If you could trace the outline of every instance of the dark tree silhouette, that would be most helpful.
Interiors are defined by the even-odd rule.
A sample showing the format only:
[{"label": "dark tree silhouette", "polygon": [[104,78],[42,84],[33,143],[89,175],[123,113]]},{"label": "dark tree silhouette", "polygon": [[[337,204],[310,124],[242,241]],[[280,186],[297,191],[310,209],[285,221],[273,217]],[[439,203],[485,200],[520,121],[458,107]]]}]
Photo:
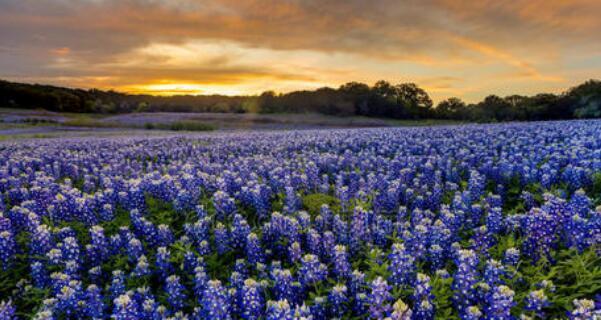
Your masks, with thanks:
[{"label": "dark tree silhouette", "polygon": [[182,112],[224,112],[303,113],[308,112],[342,116],[356,115],[402,119],[414,119],[433,118],[476,121],[505,121],[542,120],[601,117],[601,81],[591,80],[574,87],[559,95],[543,93],[532,96],[513,95],[502,97],[495,95],[488,96],[480,103],[467,105],[458,98],[450,98],[439,103],[436,108],[432,108],[432,101],[426,91],[413,83],[393,84],[381,79],[372,86],[357,82],[349,82],[337,88],[323,88],[279,94],[269,90],[258,96],[184,95],[165,97],[145,95],[132,95],[113,91],[72,89],[46,85],[15,83],[0,80],[0,107],[23,108],[39,108],[53,111],[98,113],[153,112],[161,111]]},{"label": "dark tree silhouette", "polygon": [[463,120],[467,120],[467,107],[465,103],[460,99],[455,97],[451,97],[451,98],[441,101],[437,106],[435,110],[435,114],[437,118],[444,119]]}]

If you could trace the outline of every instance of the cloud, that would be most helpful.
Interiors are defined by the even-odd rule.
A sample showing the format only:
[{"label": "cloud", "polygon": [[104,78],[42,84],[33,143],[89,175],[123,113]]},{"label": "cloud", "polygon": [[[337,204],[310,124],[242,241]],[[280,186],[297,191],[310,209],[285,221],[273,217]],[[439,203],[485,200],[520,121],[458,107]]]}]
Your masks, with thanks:
[{"label": "cloud", "polygon": [[62,47],[60,48],[51,49],[50,52],[50,53],[57,56],[67,56],[71,52],[70,48],[66,47]]},{"label": "cloud", "polygon": [[492,46],[465,38],[455,37],[454,40],[455,41],[462,46],[508,65],[514,67],[520,71],[512,73],[512,74],[538,81],[543,81],[560,82],[565,80],[560,76],[546,75],[541,74],[534,66],[518,57],[515,56],[510,53]]}]

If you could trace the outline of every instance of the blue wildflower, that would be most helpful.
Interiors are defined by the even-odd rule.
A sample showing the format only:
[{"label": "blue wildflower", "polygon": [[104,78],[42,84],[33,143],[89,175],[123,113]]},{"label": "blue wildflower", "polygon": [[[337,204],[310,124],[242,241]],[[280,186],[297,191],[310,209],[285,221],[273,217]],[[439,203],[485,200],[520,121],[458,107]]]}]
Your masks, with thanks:
[{"label": "blue wildflower", "polygon": [[247,236],[246,247],[247,257],[249,264],[254,266],[258,263],[264,263],[264,253],[261,247],[259,239],[255,233],[251,233]]},{"label": "blue wildflower", "polygon": [[230,298],[225,288],[221,284],[220,280],[212,280],[208,282],[202,296],[201,304],[202,306],[202,310],[206,318],[211,320],[232,319],[230,312],[231,308],[230,302]]},{"label": "blue wildflower", "polygon": [[408,285],[412,283],[414,275],[415,270],[414,257],[406,250],[404,245],[400,243],[396,243],[392,245],[392,252],[389,256],[390,263],[389,270],[391,273],[390,279],[393,285]]},{"label": "blue wildflower", "polygon": [[414,314],[416,318],[425,320],[430,319],[434,319],[434,313],[435,313],[433,301],[434,295],[431,293],[432,289],[430,283],[430,279],[426,274],[418,273],[416,278],[413,298],[415,303]]},{"label": "blue wildflower", "polygon": [[91,285],[86,289],[85,298],[85,312],[86,316],[95,319],[100,319],[104,317],[105,304],[104,304],[102,295],[100,289],[95,285]]},{"label": "blue wildflower", "polygon": [[599,316],[601,312],[595,306],[594,301],[586,299],[575,299],[573,302],[574,308],[571,312],[567,313],[570,320],[585,320],[594,319]]},{"label": "blue wildflower", "polygon": [[342,245],[337,245],[334,247],[333,260],[333,271],[336,276],[339,280],[345,279],[349,277],[351,272],[351,266],[348,257],[346,246]]},{"label": "blue wildflower", "polygon": [[478,258],[473,250],[459,250],[458,254],[456,258],[457,270],[454,276],[452,287],[454,293],[453,298],[461,316],[465,316],[468,307],[469,307],[475,302],[474,300],[475,296],[473,287],[474,287],[478,280],[477,272]]},{"label": "blue wildflower", "polygon": [[17,319],[15,315],[16,311],[15,307],[13,306],[11,301],[7,301],[2,301],[0,304],[0,319],[7,320],[15,320]]},{"label": "blue wildflower", "polygon": [[544,290],[540,289],[536,290],[530,292],[526,298],[525,303],[526,303],[525,310],[532,312],[539,317],[544,318],[544,315],[542,309],[550,305],[550,304]]},{"label": "blue wildflower", "polygon": [[[391,313],[389,318],[392,320],[409,320],[413,319],[413,313],[411,309],[400,299],[398,299],[393,305],[392,309],[392,313]],[[417,319],[423,319],[425,318],[421,318],[416,315]]]},{"label": "blue wildflower", "polygon": [[169,304],[174,310],[178,311],[184,308],[186,297],[185,291],[185,287],[181,284],[179,276],[175,275],[167,277],[165,287],[165,291],[167,295],[167,300]]},{"label": "blue wildflower", "polygon": [[290,306],[287,300],[280,300],[276,301],[269,301],[267,304],[267,313],[266,320],[293,320],[293,310],[291,310]]},{"label": "blue wildflower", "polygon": [[117,320],[127,320],[138,319],[138,314],[137,307],[134,302],[128,294],[123,294],[114,299],[113,303],[114,307],[113,312],[110,318]]},{"label": "blue wildflower", "polygon": [[242,318],[250,320],[257,320],[262,318],[265,306],[264,299],[261,290],[260,284],[253,279],[248,279],[244,281],[244,285],[242,289]]},{"label": "blue wildflower", "polygon": [[302,257],[301,267],[299,271],[299,280],[303,286],[309,286],[317,283],[326,279],[327,275],[327,266],[320,262],[317,256],[312,254],[308,254]]},{"label": "blue wildflower", "polygon": [[511,317],[510,312],[515,303],[513,302],[514,292],[508,287],[504,285],[500,285],[493,288],[489,295],[487,299],[487,305],[485,309],[486,318],[491,320],[496,319],[510,319]]},{"label": "blue wildflower", "polygon": [[329,313],[331,317],[336,318],[341,318],[346,313],[348,300],[347,292],[348,290],[346,286],[342,284],[338,284],[333,287],[328,296],[328,300],[330,307],[330,311]]},{"label": "blue wildflower", "polygon": [[369,310],[370,317],[378,319],[384,318],[388,313],[391,309],[390,301],[392,298],[390,291],[391,288],[386,281],[382,277],[378,277],[374,280],[373,280],[370,286],[371,290],[368,296]]}]

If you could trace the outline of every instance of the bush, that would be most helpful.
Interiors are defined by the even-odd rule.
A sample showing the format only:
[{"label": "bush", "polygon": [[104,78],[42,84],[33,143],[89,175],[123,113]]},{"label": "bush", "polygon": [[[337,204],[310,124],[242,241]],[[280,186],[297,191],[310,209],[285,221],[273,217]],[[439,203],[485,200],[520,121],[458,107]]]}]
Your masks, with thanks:
[{"label": "bush", "polygon": [[167,123],[169,124],[163,123],[144,123],[144,129],[151,130],[155,129],[160,130],[183,131],[210,131],[215,130],[215,127],[209,124],[193,121],[176,121],[178,122]]},{"label": "bush", "polygon": [[182,121],[180,122],[174,122],[170,124],[169,128],[170,130],[179,131],[209,131],[214,130],[214,127],[208,124],[203,123],[199,122],[189,121]]},{"label": "bush", "polygon": [[97,121],[92,119],[80,118],[75,119],[69,120],[63,123],[64,126],[82,127],[103,128],[110,128],[119,127],[119,125],[114,123]]},{"label": "bush", "polygon": [[30,124],[34,125],[45,124],[56,124],[58,123],[56,120],[47,118],[25,118],[16,122]]},{"label": "bush", "polygon": [[302,200],[303,205],[306,210],[313,215],[319,214],[322,205],[327,204],[332,211],[336,212],[340,211],[340,203],[338,199],[330,195],[325,194],[321,193],[317,193],[313,194],[310,194],[303,197]]}]

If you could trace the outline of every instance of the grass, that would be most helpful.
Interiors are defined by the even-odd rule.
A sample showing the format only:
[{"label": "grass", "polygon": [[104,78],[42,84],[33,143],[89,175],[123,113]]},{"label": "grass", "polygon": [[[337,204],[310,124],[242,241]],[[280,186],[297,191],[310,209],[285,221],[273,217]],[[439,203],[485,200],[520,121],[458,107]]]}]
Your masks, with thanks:
[{"label": "grass", "polygon": [[25,128],[29,128],[33,126],[29,124],[19,123],[14,123],[0,122],[0,130],[18,129]]},{"label": "grass", "polygon": [[62,124],[63,126],[95,128],[125,128],[136,129],[157,130],[184,131],[211,131],[216,129],[213,125],[195,121],[180,121],[169,123],[145,123],[143,126],[132,124],[100,121],[87,118],[77,118],[66,121]]},{"label": "grass", "polygon": [[[267,114],[249,113],[241,115],[237,114],[220,114],[216,116],[209,114],[192,114],[180,120],[176,119],[172,122],[158,123],[151,119],[148,123],[132,123],[120,120],[119,114],[80,113],[60,112],[49,112],[41,110],[28,110],[0,108],[0,115],[4,116],[15,115],[20,115],[26,118],[19,123],[11,124],[0,123],[1,130],[5,124],[7,129],[26,129],[35,126],[54,126],[59,128],[63,127],[101,129],[112,129],[116,128],[129,129],[139,129],[169,131],[211,131],[219,128],[242,129],[272,129],[279,130],[283,129],[318,128],[335,128],[415,126],[427,126],[461,124],[462,122],[447,120],[432,119],[416,120],[401,120],[381,118],[375,118],[360,116],[334,116],[315,113],[283,114]],[[115,117],[115,121],[108,121],[107,117]],[[44,119],[39,116],[53,118]],[[10,135],[15,136],[18,132]]]},{"label": "grass", "polygon": [[314,194],[310,194],[303,197],[302,198],[303,207],[310,213],[314,216],[318,215],[321,210],[322,205],[327,204],[333,212],[340,212],[340,201],[336,198],[330,195],[321,193],[316,193]]},{"label": "grass", "polygon": [[47,133],[49,134],[41,133],[30,133],[26,134],[4,134],[0,135],[0,141],[9,141],[19,139],[37,139],[56,138],[64,136],[59,133]]},{"label": "grass", "polygon": [[398,120],[384,119],[385,121],[394,126],[427,126],[448,125],[452,125],[465,124],[466,122],[455,120],[433,119],[428,119],[406,120]]},{"label": "grass", "polygon": [[0,130],[18,129],[45,126],[50,126],[59,124],[56,121],[48,119],[27,118],[17,122],[2,122],[0,119]]},{"label": "grass", "polygon": [[[183,131],[207,131],[216,130],[215,126],[203,122],[186,120],[169,123],[147,123],[143,125],[118,122],[110,122],[101,120],[111,115],[104,114],[84,113],[70,113],[63,112],[59,113],[52,113],[67,118],[67,121],[62,122],[52,119],[39,118],[34,115],[23,119],[18,122],[12,123],[4,123],[0,118],[0,129],[25,129],[37,126],[50,126],[67,127],[90,128],[122,128],[137,129],[160,130]],[[0,111],[9,114],[19,114],[19,109],[12,110],[12,109],[1,108]],[[40,115],[47,115],[47,112],[40,111]]]},{"label": "grass", "polygon": [[155,129],[160,130],[183,131],[212,131],[216,129],[215,126],[208,124],[200,122],[194,121],[176,121],[168,124],[162,123],[145,123],[144,128],[149,130],[153,130]]},{"label": "grass", "polygon": [[122,127],[122,126],[116,123],[98,121],[93,119],[81,117],[82,118],[76,118],[68,120],[61,124],[64,126],[77,127],[105,128],[117,128]]}]

